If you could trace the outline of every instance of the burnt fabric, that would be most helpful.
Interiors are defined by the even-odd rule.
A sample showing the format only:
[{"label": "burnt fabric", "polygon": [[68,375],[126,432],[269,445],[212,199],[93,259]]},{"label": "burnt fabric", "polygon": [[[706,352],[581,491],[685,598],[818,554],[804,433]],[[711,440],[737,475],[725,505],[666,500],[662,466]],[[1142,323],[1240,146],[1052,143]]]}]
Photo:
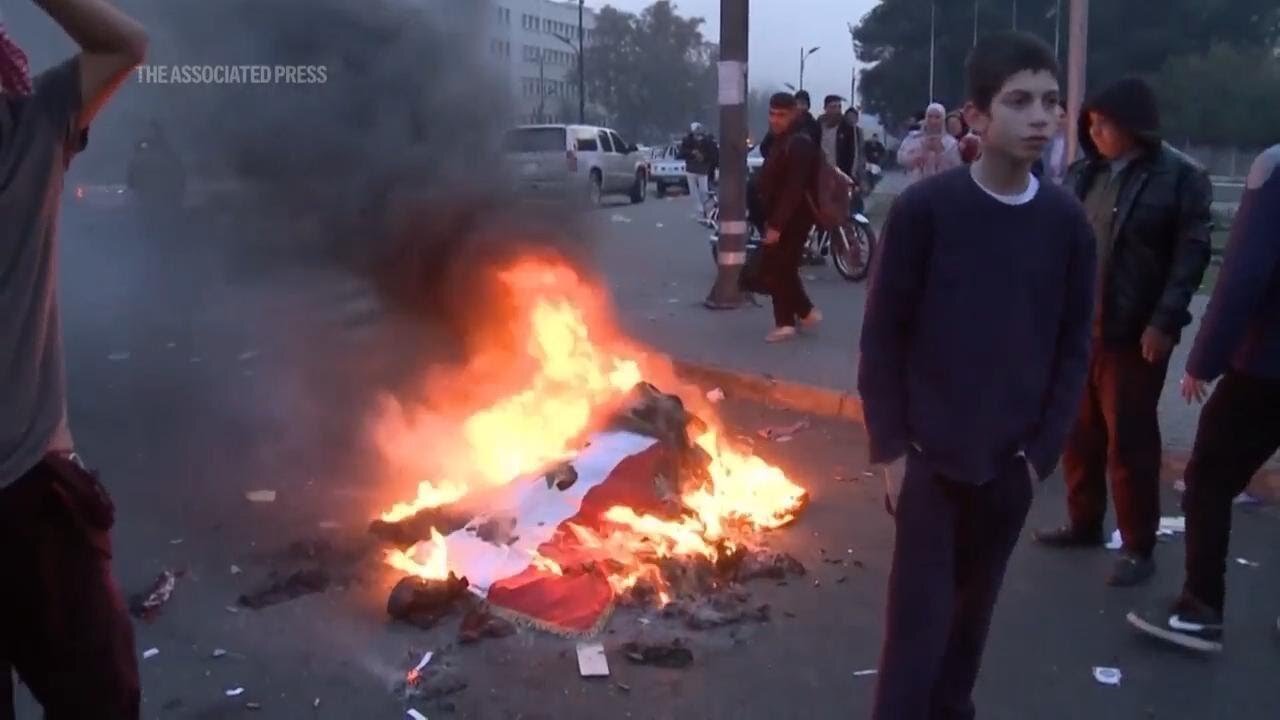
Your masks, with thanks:
[{"label": "burnt fabric", "polygon": [[1142,557],[1152,556],[1160,517],[1159,490],[1162,449],[1157,410],[1159,398],[1167,375],[1169,358],[1153,364],[1146,362],[1137,343],[1114,349],[1098,341],[1091,356],[1089,373],[1078,416],[1069,435],[1063,459],[1072,527],[1083,533],[1101,533],[1107,502],[1107,478],[1110,474],[1118,524],[1126,550]]},{"label": "burnt fabric", "polygon": [[1185,473],[1186,491],[1182,500],[1186,521],[1186,573],[1185,592],[1222,614],[1224,609],[1226,568],[1234,498],[1247,487],[1254,474],[1280,449],[1280,379],[1260,378],[1229,371],[1214,389],[1201,414],[1193,451]]},{"label": "burnt fabric", "polygon": [[[140,689],[132,625],[110,570],[113,511],[109,497],[95,476],[64,456],[50,456],[0,492],[0,573],[5,589],[0,595],[0,673],[7,682],[11,666],[43,707],[48,720],[76,720],[89,717],[116,720],[133,720],[140,715]],[[0,719],[14,717],[12,686],[0,682]]]},{"label": "burnt fabric", "polygon": [[873,714],[874,720],[971,720],[976,716],[972,696],[994,609],[1010,556],[1023,527],[1034,492],[1028,465],[1021,457],[1010,457],[994,478],[985,482],[959,481],[935,474],[917,453],[909,453],[901,492],[895,512],[896,536],[888,588],[886,631],[880,662]]}]

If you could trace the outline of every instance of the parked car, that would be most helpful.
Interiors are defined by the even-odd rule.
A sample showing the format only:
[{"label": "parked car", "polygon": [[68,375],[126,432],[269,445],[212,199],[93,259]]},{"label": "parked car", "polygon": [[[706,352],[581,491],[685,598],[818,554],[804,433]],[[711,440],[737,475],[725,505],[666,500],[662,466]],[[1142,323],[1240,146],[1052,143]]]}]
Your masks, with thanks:
[{"label": "parked car", "polygon": [[651,163],[652,169],[652,176],[655,182],[658,197],[664,197],[669,188],[680,186],[686,193],[689,191],[685,161],[678,158],[679,145],[675,144],[670,144],[656,150],[654,158]]},{"label": "parked car", "polygon": [[649,162],[635,145],[625,142],[617,132],[603,127],[580,125],[524,125],[507,132],[504,145],[505,154],[519,189],[538,193],[547,192],[569,198],[587,198],[594,205],[600,204],[604,196],[616,194],[627,195],[634,204],[646,199],[650,171]]}]

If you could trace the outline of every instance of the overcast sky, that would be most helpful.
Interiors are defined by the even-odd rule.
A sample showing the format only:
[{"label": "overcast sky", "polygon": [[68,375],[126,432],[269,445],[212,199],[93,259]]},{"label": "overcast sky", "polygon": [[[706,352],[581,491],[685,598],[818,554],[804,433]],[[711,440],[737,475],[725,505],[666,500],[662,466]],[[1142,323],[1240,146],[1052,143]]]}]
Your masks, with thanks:
[{"label": "overcast sky", "polygon": [[[800,47],[821,47],[818,52],[810,56],[805,66],[805,86],[819,104],[823,95],[833,93],[848,97],[854,58],[847,23],[857,23],[879,0],[753,0],[750,4],[749,77],[751,86],[767,90],[781,90],[783,82],[798,83]],[[675,0],[676,11],[683,16],[699,16],[705,18],[704,35],[715,43],[719,41],[719,0]],[[588,0],[587,5],[598,9],[606,4],[631,12],[637,12],[652,4],[652,0]]]}]

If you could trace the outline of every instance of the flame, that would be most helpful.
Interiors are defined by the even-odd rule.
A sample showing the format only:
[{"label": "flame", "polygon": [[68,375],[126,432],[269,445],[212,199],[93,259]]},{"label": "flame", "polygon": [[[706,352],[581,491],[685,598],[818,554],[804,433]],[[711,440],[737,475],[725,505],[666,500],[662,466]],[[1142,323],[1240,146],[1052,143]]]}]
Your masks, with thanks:
[{"label": "flame", "polygon": [[[424,509],[450,504],[477,490],[499,488],[513,480],[574,457],[584,436],[603,425],[639,382],[653,375],[643,354],[616,333],[601,292],[563,263],[524,259],[498,275],[512,297],[513,313],[507,324],[524,356],[480,352],[465,368],[434,386],[448,389],[501,387],[505,393],[482,407],[452,414],[442,412],[390,422],[384,428],[384,446],[407,456],[437,453],[439,482],[421,482],[413,501],[397,503],[381,515],[385,521],[402,520]],[[605,573],[615,593],[625,593],[643,581],[655,590],[660,603],[671,599],[658,562],[667,557],[699,557],[714,561],[721,553],[751,542],[755,534],[790,523],[805,499],[805,491],[775,466],[725,443],[714,421],[692,441],[710,457],[706,481],[682,492],[682,514],[664,519],[621,506],[610,507],[598,532],[572,523],[566,527],[576,542],[574,559],[593,563]],[[387,563],[403,572],[429,578],[445,578],[449,570],[444,540],[434,528],[430,538],[406,550],[388,551]],[[535,554],[531,565],[543,573],[562,575],[567,571],[558,560]],[[703,405],[699,396],[684,398],[687,406]],[[465,575],[466,568],[452,568],[457,575]]]}]

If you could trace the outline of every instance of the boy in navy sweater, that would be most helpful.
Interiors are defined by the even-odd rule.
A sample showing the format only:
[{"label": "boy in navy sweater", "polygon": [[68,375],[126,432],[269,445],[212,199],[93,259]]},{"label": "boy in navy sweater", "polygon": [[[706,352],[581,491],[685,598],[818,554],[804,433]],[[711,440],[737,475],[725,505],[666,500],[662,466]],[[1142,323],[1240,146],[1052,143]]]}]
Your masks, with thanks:
[{"label": "boy in navy sweater", "polygon": [[972,695],[998,591],[1039,480],[1053,472],[1080,398],[1087,366],[1096,264],[1096,247],[1082,207],[1067,191],[1034,178],[1030,170],[1058,128],[1059,83],[1053,51],[1036,37],[1003,32],[980,41],[968,59],[968,119],[984,135],[984,155],[972,165],[951,170],[915,184],[897,198],[888,216],[883,247],[870,287],[862,336],[858,385],[863,401],[873,463],[885,466],[886,504],[895,517],[896,533],[874,715],[879,720],[920,720],[974,718]]},{"label": "boy in navy sweater", "polygon": [[1181,388],[1186,401],[1203,401],[1208,383],[1222,377],[1202,411],[1192,455],[1185,474],[1187,488],[1182,501],[1186,519],[1186,580],[1180,597],[1170,606],[1148,613],[1130,613],[1127,620],[1145,633],[1189,649],[1210,652],[1221,651],[1226,567],[1233,501],[1264,463],[1280,449],[1280,144],[1262,153],[1252,166],[1226,252],[1225,261],[1189,357]]}]

